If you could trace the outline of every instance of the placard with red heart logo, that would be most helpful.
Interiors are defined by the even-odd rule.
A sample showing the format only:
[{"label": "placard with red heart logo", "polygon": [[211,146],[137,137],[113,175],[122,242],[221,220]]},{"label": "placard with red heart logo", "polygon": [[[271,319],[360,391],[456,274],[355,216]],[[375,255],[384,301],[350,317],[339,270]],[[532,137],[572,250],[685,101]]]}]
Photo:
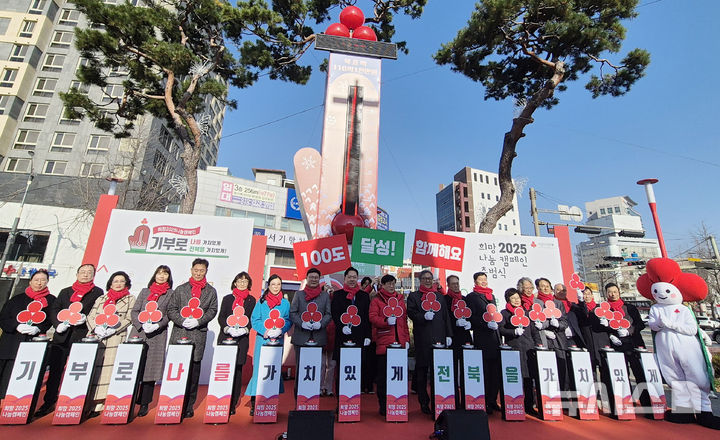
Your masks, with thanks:
[{"label": "placard with red heart logo", "polygon": [[231,327],[237,327],[235,328],[246,327],[249,323],[249,319],[245,314],[245,310],[243,306],[238,306],[233,309],[233,314],[227,317],[226,324]]},{"label": "placard with red heart logo", "polygon": [[529,318],[525,314],[525,310],[521,307],[516,308],[512,317],[511,318],[511,324],[516,327],[525,327],[529,326],[530,322]]},{"label": "placard with red heart logo", "polygon": [[285,320],[280,317],[280,311],[276,309],[272,309],[269,314],[269,318],[264,321],[264,324],[267,330],[275,328],[279,329],[283,328],[285,324]]},{"label": "placard with red heart logo", "polygon": [[393,317],[397,318],[403,316],[403,310],[401,306],[400,308],[399,301],[394,297],[390,297],[388,301],[387,305],[383,307],[383,315],[386,317]]},{"label": "placard with red heart logo", "polygon": [[349,305],[346,312],[341,315],[341,322],[346,325],[351,326],[359,326],[361,322],[361,318],[358,314],[358,308],[354,305]]},{"label": "placard with red heart logo", "polygon": [[548,319],[552,319],[553,318],[558,319],[562,316],[562,312],[558,309],[553,301],[549,300],[545,302],[545,306],[546,306],[543,312]]},{"label": "placard with red heart logo", "polygon": [[486,322],[498,322],[498,323],[502,321],[502,315],[497,311],[497,307],[493,304],[488,304],[486,311],[483,315],[483,320]]},{"label": "placard with red heart logo", "polygon": [[306,311],[301,314],[301,318],[303,322],[307,322],[312,323],[317,322],[321,322],[322,318],[322,314],[318,311],[318,307],[316,303],[310,302],[307,306]]},{"label": "placard with red heart logo", "polygon": [[468,319],[472,316],[472,312],[470,308],[466,304],[465,300],[459,300],[456,304],[454,309],[453,314],[456,319]]},{"label": "placard with red heart logo", "polygon": [[162,318],[162,312],[158,310],[159,304],[155,301],[149,301],[146,305],[144,310],[138,314],[138,320],[143,324],[148,322],[153,323],[159,322]]},{"label": "placard with red heart logo", "polygon": [[116,310],[116,306],[113,304],[109,304],[103,308],[103,313],[96,316],[95,320],[95,324],[98,326],[115,327],[119,322],[119,316],[115,314]]},{"label": "placard with red heart logo", "polygon": [[601,302],[594,310],[595,315],[599,318],[604,318],[608,320],[612,320],[614,315],[608,302]]},{"label": "placard with red heart logo", "polygon": [[40,301],[33,301],[28,304],[27,309],[18,313],[17,318],[17,322],[29,325],[40,324],[45,320],[46,316],[45,312],[42,311],[43,306]]},{"label": "placard with red heart logo", "polygon": [[629,320],[625,319],[623,313],[619,311],[615,311],[611,320],[609,320],[609,325],[612,329],[616,330],[620,328],[627,329],[631,326]]},{"label": "placard with red heart logo", "polygon": [[204,312],[202,308],[200,308],[200,302],[199,298],[192,297],[188,302],[188,305],[182,308],[180,313],[183,318],[190,318],[199,319],[203,316]]},{"label": "placard with red heart logo", "polygon": [[546,321],[547,318],[543,311],[543,309],[541,305],[537,303],[532,304],[532,308],[529,313],[529,318],[533,321],[538,322],[542,322]]},{"label": "placard with red heart logo", "polygon": [[58,321],[64,322],[70,325],[77,325],[81,321],[83,314],[81,313],[83,307],[82,303],[78,301],[79,302],[72,302],[67,309],[63,309],[58,313],[57,317]]},{"label": "placard with red heart logo", "polygon": [[422,301],[421,306],[424,311],[429,312],[427,311],[438,312],[441,307],[440,303],[436,299],[436,294],[431,292],[425,296],[425,300]]},{"label": "placard with red heart logo", "polygon": [[581,281],[579,276],[577,273],[573,273],[570,278],[570,280],[569,284],[571,288],[579,290],[584,290],[585,288],[585,284]]}]

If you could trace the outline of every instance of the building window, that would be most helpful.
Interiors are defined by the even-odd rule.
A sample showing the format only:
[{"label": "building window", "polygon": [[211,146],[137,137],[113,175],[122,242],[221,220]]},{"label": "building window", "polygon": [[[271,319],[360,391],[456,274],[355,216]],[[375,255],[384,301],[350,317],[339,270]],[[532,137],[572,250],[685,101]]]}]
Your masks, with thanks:
[{"label": "building window", "polygon": [[162,173],[163,170],[167,162],[165,158],[161,152],[156,150],[153,161],[153,166],[158,172]]},{"label": "building window", "polygon": [[29,8],[28,12],[32,14],[42,14],[44,9],[47,2],[47,0],[33,0]]},{"label": "building window", "polygon": [[605,208],[600,208],[600,214],[603,215],[606,213],[605,210]]},{"label": "building window", "polygon": [[89,177],[94,178],[101,177],[103,173],[104,165],[100,163],[83,163],[81,167],[80,175],[84,177]]},{"label": "building window", "polygon": [[17,78],[18,69],[5,68],[0,79],[0,87],[13,87],[15,79]]},{"label": "building window", "polygon": [[8,95],[4,95],[0,96],[0,115],[6,114],[6,110],[8,105],[10,101],[10,96]]},{"label": "building window", "polygon": [[12,48],[10,55],[8,59],[9,61],[20,62],[24,61],[30,46],[21,44],[15,44]]},{"label": "building window", "polygon": [[44,120],[47,114],[49,108],[48,104],[33,103],[29,103],[25,115],[24,120],[29,121],[39,121]]},{"label": "building window", "polygon": [[514,219],[511,221],[513,222],[513,226],[517,225],[516,224],[516,220]]},{"label": "building window", "polygon": [[105,153],[108,151],[110,142],[110,136],[92,135],[90,138],[88,146],[87,153],[91,154],[95,153],[96,154]]},{"label": "building window", "polygon": [[129,72],[128,68],[125,66],[114,66],[116,67],[111,67],[109,72],[110,76],[124,76],[128,74]]},{"label": "building window", "polygon": [[4,35],[6,34],[12,19],[4,17],[0,17],[0,35]]},{"label": "building window", "polygon": [[52,96],[57,84],[58,80],[51,78],[38,78],[35,88],[33,92],[33,96],[39,96],[48,97]]},{"label": "building window", "polygon": [[79,11],[75,9],[62,9],[58,22],[58,24],[69,25],[74,26],[78,24],[80,15]]},{"label": "building window", "polygon": [[621,212],[619,207],[617,206],[615,207],[614,208],[614,212],[619,214]]},{"label": "building window", "polygon": [[105,96],[103,96],[103,101],[108,101],[112,99],[121,97],[123,94],[123,86],[118,84],[108,84],[104,89]]},{"label": "building window", "polygon": [[20,32],[19,32],[18,36],[24,38],[31,38],[34,29],[36,24],[36,21],[28,20],[24,20],[21,26]]},{"label": "building window", "polygon": [[494,185],[497,186],[498,186],[498,182],[497,177],[494,177]]},{"label": "building window", "polygon": [[68,31],[56,31],[52,38],[51,45],[52,47],[63,48],[69,48],[73,38],[73,33]]},{"label": "building window", "polygon": [[21,129],[18,133],[13,149],[26,150],[34,150],[37,144],[38,139],[40,132],[39,130],[33,130]]},{"label": "building window", "polygon": [[89,85],[76,80],[72,81],[70,85],[70,89],[76,89],[77,92],[83,95],[87,96],[89,93]]},{"label": "building window", "polygon": [[[44,255],[48,245],[50,233],[30,230],[19,230],[15,237],[15,241],[9,252],[9,256],[8,260],[12,261],[27,262],[43,262]],[[0,247],[4,250],[9,236],[9,229],[0,229]]]},{"label": "building window", "polygon": [[[59,121],[61,123],[75,123],[75,124],[80,122],[82,118],[81,116],[76,118],[73,117],[68,114],[68,107],[64,105]],[[81,109],[77,108],[75,108],[79,110]]]},{"label": "building window", "polygon": [[44,71],[59,72],[61,71],[66,58],[65,55],[55,54],[47,54],[42,69]]},{"label": "building window", "polygon": [[171,152],[172,144],[172,137],[170,133],[166,127],[162,126],[161,126],[160,130],[159,139],[160,143],[164,148],[170,152]]},{"label": "building window", "polygon": [[473,178],[476,183],[477,181],[477,173],[473,173]]},{"label": "building window", "polygon": [[11,172],[24,173],[30,171],[31,160],[29,159],[12,158],[8,158],[6,165],[6,171]]},{"label": "building window", "polygon": [[79,58],[78,64],[76,68],[76,74],[78,70],[79,72],[80,67],[86,67],[88,66],[90,62],[89,59],[81,57],[82,58]]},{"label": "building window", "polygon": [[499,201],[499,196],[496,195],[496,201]]},{"label": "building window", "polygon": [[46,160],[43,173],[45,174],[60,175],[64,175],[66,170],[67,162],[65,161],[56,161],[52,160],[47,162]]},{"label": "building window", "polygon": [[56,132],[53,137],[53,140],[50,151],[55,152],[67,153],[72,151],[72,147],[76,138],[76,133]]}]

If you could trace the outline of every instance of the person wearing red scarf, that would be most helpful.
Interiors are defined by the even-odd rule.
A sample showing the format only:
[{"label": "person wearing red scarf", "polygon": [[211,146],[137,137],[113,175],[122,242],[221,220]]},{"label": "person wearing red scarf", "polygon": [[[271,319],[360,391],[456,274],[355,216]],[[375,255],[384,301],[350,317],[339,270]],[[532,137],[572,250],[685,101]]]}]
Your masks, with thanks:
[{"label": "person wearing red scarf", "polygon": [[18,314],[27,309],[30,303],[37,301],[43,304],[43,311],[47,313],[54,302],[55,297],[49,294],[47,287],[49,276],[47,270],[41,269],[33,273],[30,278],[28,287],[23,295],[16,295],[7,301],[0,312],[0,327],[2,331],[0,338],[0,398],[4,398],[20,343],[31,341],[33,337],[41,333],[45,333],[52,325],[50,320],[45,317],[40,321],[38,316],[38,322],[18,322]]},{"label": "person wearing red scarf", "polygon": [[[60,384],[72,344],[81,340],[87,335],[88,329],[86,323],[86,319],[97,299],[103,295],[103,290],[94,284],[95,268],[93,264],[83,264],[77,269],[75,282],[70,286],[62,289],[48,310],[48,319],[56,329],[49,346],[48,355],[48,365],[49,371],[43,403],[34,414],[35,418],[42,417],[53,412],[58,397]],[[58,320],[58,312],[67,309],[75,302],[80,303],[82,307],[79,319],[73,322]]]},{"label": "person wearing red scarf", "polygon": [[526,312],[528,312],[531,310],[535,300],[534,291],[534,284],[531,278],[523,277],[519,279],[517,285],[517,289],[521,295],[521,305]]},{"label": "person wearing red scarf", "polygon": [[[291,343],[293,344],[296,358],[296,365],[300,365],[300,355],[303,346],[309,343],[323,347],[327,344],[328,339],[326,329],[332,318],[330,295],[320,286],[321,272],[315,268],[310,268],[306,274],[306,284],[304,288],[296,293],[291,302],[289,315],[294,327]],[[294,395],[297,396],[298,381],[295,381]],[[311,305],[319,315],[317,315],[310,310]]]},{"label": "person wearing red scarf", "polygon": [[[194,344],[193,357],[189,381],[189,391],[187,395],[184,417],[189,418],[194,416],[194,406],[196,399],[201,365],[207,341],[208,325],[217,315],[218,308],[217,291],[206,279],[209,266],[208,260],[201,258],[195,258],[191,265],[191,276],[188,282],[179,285],[175,289],[167,309],[169,319],[174,323],[170,339],[172,343],[178,340],[185,338]],[[195,313],[202,311],[200,318],[182,316],[182,310],[186,307],[190,308],[190,300],[195,298],[200,301]]]},{"label": "person wearing red scarf", "polygon": [[[159,265],[145,288],[141,290],[131,312],[132,326],[130,337],[137,337],[145,341],[147,347],[145,367],[137,402],[140,406],[137,416],[143,417],[148,414],[149,405],[152,401],[154,389],[157,381],[162,379],[168,333],[169,318],[167,312],[173,293],[173,282],[171,268],[165,265]],[[160,311],[160,320],[151,320],[140,322],[141,313],[147,309],[150,302],[156,302],[155,310]]]},{"label": "person wearing red scarf", "polygon": [[493,321],[487,322],[482,318],[490,305],[497,307],[497,302],[488,283],[487,274],[483,272],[478,272],[473,275],[474,284],[473,289],[465,298],[472,313],[470,321],[473,332],[474,344],[475,348],[481,349],[483,353],[483,364],[485,388],[486,412],[491,415],[493,411],[500,411],[498,400],[501,377],[500,346],[499,323]]},{"label": "person wearing red scarf", "polygon": [[542,277],[535,280],[535,284],[538,291],[535,303],[543,307],[543,309],[547,307],[547,302],[550,301],[553,306],[559,310],[561,315],[558,319],[554,317],[542,323],[542,328],[540,334],[541,341],[550,349],[555,351],[558,367],[558,373],[561,390],[566,391],[568,389],[566,351],[568,343],[567,342],[566,330],[568,326],[567,313],[564,305],[560,300],[555,298],[551,282],[546,278]]},{"label": "person wearing red scarf", "polygon": [[[94,408],[89,417],[97,417],[103,409],[111,378],[118,346],[127,339],[128,329],[132,323],[131,312],[136,300],[135,296],[130,294],[131,280],[127,273],[119,271],[111,275],[106,285],[107,293],[99,297],[88,314],[86,323],[91,333],[93,333],[99,338],[100,352],[102,356],[102,362],[98,362],[95,367],[96,386],[93,399],[95,403]],[[101,315],[105,315],[105,307],[112,304],[115,308],[114,314],[120,318],[115,326],[96,325],[96,318]]]},{"label": "person wearing red scarf", "polygon": [[[578,323],[579,327],[579,334],[581,335],[584,345],[577,345],[588,350],[593,368],[593,376],[597,375],[596,370],[600,363],[601,348],[610,343],[604,330],[600,323],[599,318],[595,315],[594,311],[597,306],[594,300],[593,290],[586,286],[582,292],[582,301],[576,304],[571,304],[571,311],[567,318],[571,319],[574,316]],[[574,341],[578,341],[577,337]]]},{"label": "person wearing red scarf", "polygon": [[[219,326],[222,331],[218,333],[217,344],[221,345],[226,339],[233,339],[237,345],[236,365],[231,395],[229,414],[234,416],[241,393],[243,367],[246,362],[250,339],[249,332],[252,328],[251,317],[256,304],[256,299],[251,293],[253,283],[249,273],[242,271],[235,276],[231,284],[231,293],[226,295],[222,298],[217,318]],[[236,318],[227,321],[232,316],[240,316],[241,310],[237,308],[242,306],[242,313],[247,319],[247,323],[244,327],[235,322]]]},{"label": "person wearing red scarf", "polygon": [[[370,302],[369,319],[372,329],[372,338],[375,343],[375,365],[377,389],[377,395],[380,415],[386,416],[387,379],[386,375],[387,365],[387,347],[395,342],[408,349],[410,337],[408,326],[406,305],[402,293],[395,291],[396,279],[391,275],[384,275],[380,281],[380,289]],[[396,300],[399,310],[394,310],[394,315],[386,316],[384,312],[389,303],[391,298]]]},{"label": "person wearing red scarf", "polygon": [[573,311],[573,307],[577,304],[569,300],[567,296],[567,290],[564,284],[560,283],[557,283],[554,288],[554,295],[556,300],[560,302],[567,318],[568,326],[565,330],[565,336],[567,339],[568,346],[574,346],[588,349],[587,343],[584,339],[580,326],[580,318]]},{"label": "person wearing red scarf", "polygon": [[[462,355],[463,345],[468,344],[472,345],[473,341],[470,331],[472,325],[469,319],[465,319],[464,317],[458,318],[454,314],[462,303],[459,301],[464,301],[460,287],[460,280],[456,275],[451,275],[446,278],[446,282],[448,287],[445,295],[443,298],[446,304],[448,310],[450,322],[453,330],[452,339],[453,358],[455,377],[459,377]],[[459,408],[461,401],[459,392],[456,400]]]},{"label": "person wearing red scarf", "polygon": [[432,272],[424,269],[419,275],[421,285],[418,291],[411,292],[407,299],[407,308],[408,316],[413,322],[413,335],[416,354],[415,385],[421,410],[424,414],[434,414],[429,406],[430,402],[430,397],[427,391],[427,385],[429,369],[432,364],[432,352],[434,344],[442,344],[448,347],[452,345],[453,328],[447,304],[443,296],[439,293]]}]

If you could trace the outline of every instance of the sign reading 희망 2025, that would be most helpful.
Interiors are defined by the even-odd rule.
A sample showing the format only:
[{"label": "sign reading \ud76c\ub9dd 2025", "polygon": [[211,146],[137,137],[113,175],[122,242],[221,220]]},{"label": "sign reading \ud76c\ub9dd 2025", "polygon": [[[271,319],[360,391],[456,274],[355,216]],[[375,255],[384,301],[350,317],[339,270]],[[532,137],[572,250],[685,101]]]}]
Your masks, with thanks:
[{"label": "sign reading \ud76c\ub9dd 2025", "polygon": [[380,265],[402,266],[403,262],[404,240],[404,233],[387,231],[365,228],[355,228],[353,233],[352,254],[352,261]]}]

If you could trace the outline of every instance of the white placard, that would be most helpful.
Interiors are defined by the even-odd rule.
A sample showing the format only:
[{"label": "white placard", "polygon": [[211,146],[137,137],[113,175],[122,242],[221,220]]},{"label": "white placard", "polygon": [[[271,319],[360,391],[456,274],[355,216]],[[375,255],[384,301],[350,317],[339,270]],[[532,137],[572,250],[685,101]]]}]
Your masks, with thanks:
[{"label": "white placard", "polygon": [[436,419],[443,410],[455,410],[455,386],[453,353],[453,349],[433,349],[433,368],[435,417]]},{"label": "white placard", "polygon": [[182,420],[184,399],[190,372],[193,353],[193,346],[189,344],[170,344],[167,351],[164,371],[156,413],[155,424],[169,424],[180,423]]},{"label": "white placard", "polygon": [[595,420],[599,419],[599,415],[597,403],[597,394],[594,380],[593,369],[589,352],[585,351],[570,351],[569,353],[571,358],[572,370],[578,407],[578,415],[581,420]]},{"label": "white placard", "polygon": [[88,391],[92,379],[99,347],[98,343],[73,343],[70,352],[66,365],[52,424],[59,425],[78,424],[80,422]]},{"label": "white placard", "polygon": [[504,296],[500,293],[511,287],[516,287],[517,281],[522,277],[529,277],[535,279],[541,277],[549,278],[553,283],[562,282],[563,278],[562,273],[558,243],[554,237],[521,236],[455,232],[448,231],[447,234],[465,238],[465,245],[462,272],[447,271],[447,275],[457,275],[464,290],[471,291],[474,284],[472,275],[479,271],[487,273],[489,285],[495,292],[499,311],[505,306]]},{"label": "white placard", "polygon": [[387,348],[386,384],[387,386],[386,421],[408,421],[408,387],[407,383],[408,377],[408,350],[404,348]]},{"label": "white placard", "polygon": [[517,350],[501,350],[502,380],[502,386],[504,403],[503,407],[506,420],[525,420],[525,415],[524,402],[523,379],[522,368],[520,354]]},{"label": "white placard", "polygon": [[544,420],[562,420],[563,416],[562,410],[561,393],[556,355],[554,351],[537,350],[537,357],[541,399],[540,412]]},{"label": "white placard", "polygon": [[312,411],[319,410],[319,398],[321,382],[321,369],[322,347],[300,347],[300,364],[297,370],[297,375],[298,383],[296,409],[300,411]]},{"label": "white placard", "polygon": [[19,345],[5,397],[2,402],[2,410],[0,410],[0,424],[26,424],[34,408],[35,395],[39,390],[40,382],[42,378],[41,372],[48,342],[23,342]]},{"label": "white placard", "polygon": [[481,350],[469,349],[463,349],[463,380],[465,399],[465,410],[486,410],[485,397],[484,380],[483,357]]},{"label": "white placard", "polygon": [[360,421],[361,366],[361,348],[357,347],[342,347],[340,351],[339,388],[338,422]]},{"label": "white placard", "polygon": [[261,347],[258,371],[256,403],[254,417],[254,423],[273,423],[277,421],[277,416],[279,401],[279,394],[281,375],[281,370],[283,346],[269,346],[265,345]]},{"label": "white placard", "polygon": [[144,347],[143,344],[135,344],[123,343],[118,347],[106,398],[101,421],[102,424],[123,424],[127,423],[133,406],[133,399],[136,388],[142,357]]},{"label": "white placard", "polygon": [[[114,209],[111,216],[98,264],[96,282],[104,284],[109,274],[119,270],[126,271],[132,280],[138,280],[138,287],[151,277],[158,264],[168,265],[172,271],[176,287],[190,278],[191,262],[196,258],[206,258],[209,262],[207,280],[218,292],[218,306],[237,273],[248,269],[252,236],[253,220],[241,218],[124,210]],[[208,340],[203,357],[200,384],[208,383],[212,354],[220,328],[214,318],[208,325]],[[131,293],[136,294],[140,289],[133,288]]]},{"label": "white placard", "polygon": [[233,389],[238,347],[234,344],[230,345],[218,345],[215,350],[213,357],[204,418],[204,423],[216,424],[221,423],[227,423],[229,418],[232,388]]},{"label": "white placard", "polygon": [[605,352],[610,380],[611,390],[613,396],[615,411],[615,415],[618,419],[625,420],[635,419],[633,404],[631,393],[632,393],[624,353],[620,352]]},{"label": "white placard", "polygon": [[640,353],[640,357],[643,368],[647,389],[651,402],[653,415],[654,419],[664,419],[664,415],[666,410],[666,397],[664,391],[661,374],[657,364],[654,353],[644,352],[646,353]]}]

